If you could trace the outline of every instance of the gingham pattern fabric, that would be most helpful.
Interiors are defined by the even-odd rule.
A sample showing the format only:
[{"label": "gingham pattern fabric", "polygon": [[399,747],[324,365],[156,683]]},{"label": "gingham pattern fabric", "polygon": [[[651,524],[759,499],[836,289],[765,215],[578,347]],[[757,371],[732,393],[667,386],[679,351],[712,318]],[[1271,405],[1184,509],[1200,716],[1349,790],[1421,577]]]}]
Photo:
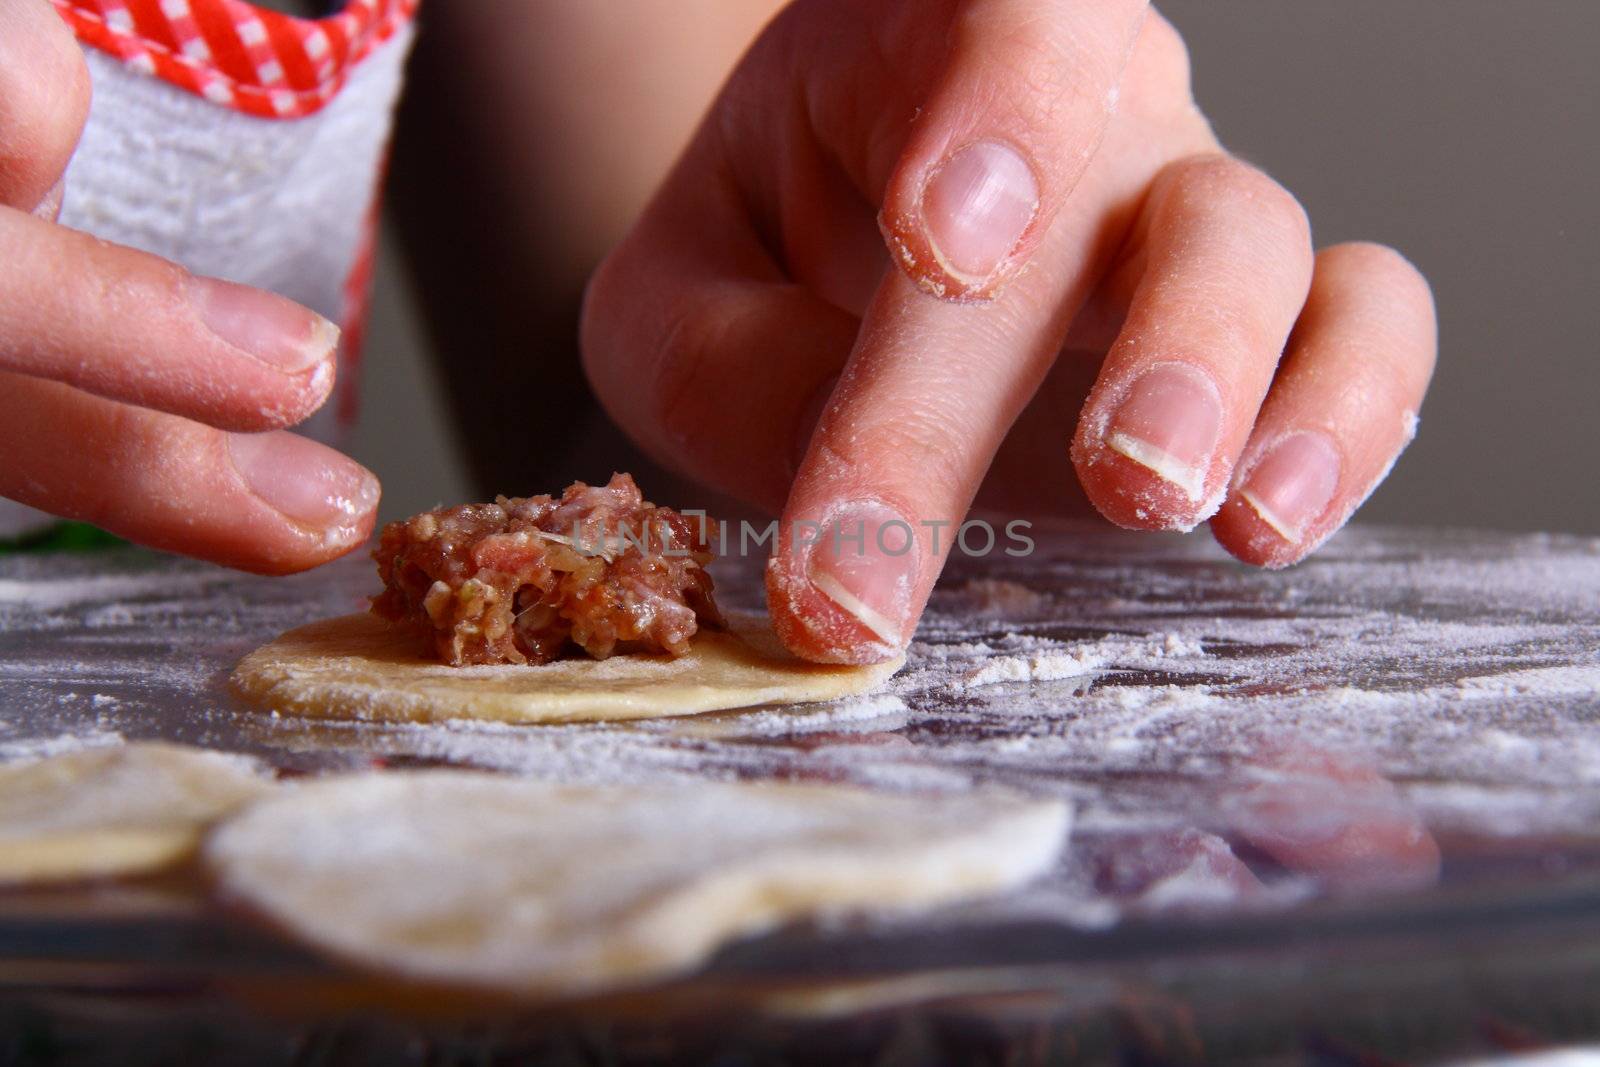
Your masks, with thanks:
[{"label": "gingham pattern fabric", "polygon": [[414,16],[418,0],[350,0],[338,14],[320,19],[305,19],[258,8],[244,0],[51,0],[82,43],[116,57],[133,70],[155,76],[220,105],[265,118],[298,118],[318,112],[340,91],[352,67]]}]

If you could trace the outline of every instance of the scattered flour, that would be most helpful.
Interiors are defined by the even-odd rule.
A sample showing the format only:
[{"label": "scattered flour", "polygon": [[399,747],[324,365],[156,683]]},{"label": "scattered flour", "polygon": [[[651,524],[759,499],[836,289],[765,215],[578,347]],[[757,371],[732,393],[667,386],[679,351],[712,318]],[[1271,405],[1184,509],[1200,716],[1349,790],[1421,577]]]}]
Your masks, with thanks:
[{"label": "scattered flour", "polygon": [[1010,619],[1031,616],[1050,611],[1054,602],[1049,595],[1018,582],[1000,579],[974,579],[964,583],[955,590],[955,594],[967,598],[973,611],[983,616]]},{"label": "scattered flour", "polygon": [[1060,652],[1039,653],[1027,657],[1014,655],[994,657],[963,673],[961,681],[968,688],[1011,682],[1048,681],[1084,675],[1105,665],[1108,659],[1090,648],[1080,653]]},{"label": "scattered flour", "polygon": [[172,574],[165,571],[147,574],[87,576],[64,579],[41,578],[32,580],[0,579],[0,604],[40,612],[46,612],[85,605],[98,605],[118,616],[132,616],[125,604],[110,602],[157,598],[167,599],[193,595],[226,579],[220,574]]},{"label": "scattered flour", "polygon": [[91,730],[81,733],[63,734],[52,737],[11,740],[0,739],[0,763],[42,759],[61,754],[87,748],[106,747],[124,743],[124,737],[115,731]]},{"label": "scattered flour", "polygon": [[[0,626],[23,639],[0,659],[0,759],[146,736],[259,754],[292,770],[462,764],[573,784],[765,779],[841,781],[894,791],[957,791],[994,784],[1072,801],[1084,858],[1094,842],[1178,831],[1225,816],[1217,798],[1284,746],[1335,754],[1383,778],[1437,831],[1457,835],[1594,834],[1600,813],[1600,541],[1351,530],[1300,567],[1271,575],[1237,565],[1203,540],[1054,531],[1040,526],[1035,559],[952,562],[899,675],[879,693],[847,701],[640,723],[528,727],[463,723],[416,726],[277,720],[241,711],[223,687],[227,671],[241,655],[283,629],[350,610],[373,585],[365,560],[343,561],[299,578],[263,580],[184,563],[167,566],[63,563],[84,573],[60,574],[35,561],[0,560]],[[1034,904],[1091,926],[1116,909],[1070,870]],[[737,608],[759,605],[759,571],[733,562],[718,587]],[[1154,903],[1221,892],[1177,878]],[[1227,840],[1230,826],[1206,824],[1204,831]]]},{"label": "scattered flour", "polygon": [[1558,696],[1571,695],[1588,696],[1600,700],[1600,664],[1580,664],[1509,671],[1503,674],[1462,678],[1455,684],[1463,693],[1474,696]]},{"label": "scattered flour", "polygon": [[729,713],[689,721],[689,725],[709,726],[727,736],[773,736],[854,729],[864,723],[878,724],[891,728],[904,722],[907,706],[901,698],[892,694],[877,694],[822,704],[754,710],[742,713]]}]

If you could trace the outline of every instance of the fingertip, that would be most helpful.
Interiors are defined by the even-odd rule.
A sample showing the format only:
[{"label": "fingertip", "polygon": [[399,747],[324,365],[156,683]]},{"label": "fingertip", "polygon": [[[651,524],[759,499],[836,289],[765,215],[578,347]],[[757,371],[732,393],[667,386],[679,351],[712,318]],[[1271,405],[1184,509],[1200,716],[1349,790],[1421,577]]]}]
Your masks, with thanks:
[{"label": "fingertip", "polygon": [[[381,498],[380,482],[368,469],[325,445],[288,432],[224,433],[147,412],[134,417],[152,428],[165,423],[182,428],[164,436],[175,458],[184,457],[188,469],[182,491],[146,469],[129,470],[128,485],[149,484],[153,491],[139,495],[141,507],[111,516],[105,525],[138,542],[263,575],[283,575],[304,571],[345,555],[363,546],[372,535]],[[126,499],[125,489],[110,492],[109,500]]]},{"label": "fingertip", "polygon": [[336,353],[341,334],[339,326],[308,308],[275,292],[202,275],[175,274],[158,266],[153,272],[162,285],[176,277],[178,294],[210,335],[231,350],[286,376],[303,374],[327,362]]},{"label": "fingertip", "polygon": [[191,380],[189,394],[170,397],[131,395],[119,398],[142,402],[229,431],[252,433],[286,428],[307,420],[328,399],[336,380],[341,330],[334,322],[278,293],[220,279],[180,271],[144,260],[155,282],[155,293],[176,298],[180,329],[192,320],[205,332],[187,331],[202,346],[187,353],[177,346],[170,352],[181,361],[186,354]]},{"label": "fingertip", "polygon": [[1291,540],[1282,527],[1262,515],[1258,505],[1235,493],[1229,497],[1209,523],[1214,539],[1231,555],[1243,563],[1271,570],[1283,569],[1300,562],[1314,550],[1325,538],[1309,541]]},{"label": "fingertip", "polygon": [[371,537],[382,489],[372,472],[324,445],[281,431],[262,434],[230,434],[179,417],[106,400],[56,382],[17,375],[0,375],[0,451],[9,461],[0,467],[0,494],[60,516],[92,523],[133,542],[257,573],[281,574],[304,570],[352,551]]},{"label": "fingertip", "polygon": [[819,663],[866,664],[886,661],[901,653],[907,643],[924,591],[924,546],[901,510],[873,497],[861,497],[817,507],[822,497],[800,497],[782,519],[775,549],[765,571],[769,610],[780,639],[796,656]]},{"label": "fingertip", "polygon": [[260,425],[249,428],[253,430],[285,429],[303,422],[317,412],[330,397],[336,383],[338,362],[336,355],[331,352],[326,358],[300,374],[289,375],[279,403],[264,404],[255,411],[260,420]]},{"label": "fingertip", "polygon": [[298,424],[319,410],[331,395],[337,380],[339,362],[335,351],[330,351],[328,357],[300,376],[291,386],[293,397],[287,413],[290,421],[280,424],[285,426]]},{"label": "fingertip", "polygon": [[1188,531],[1216,514],[1305,297],[1311,274],[1312,256],[1304,209],[1283,188],[1255,169],[1226,156],[1207,154],[1171,163],[1155,182],[1144,209],[1150,236],[1141,277],[1116,341],[1109,352],[1075,433],[1073,457],[1085,489],[1099,511],[1112,522],[1132,529]]},{"label": "fingertip", "polygon": [[1212,523],[1213,535],[1232,554],[1246,563],[1276,569],[1298,563],[1342,524],[1343,516],[1329,517],[1338,498],[1347,464],[1334,437],[1318,429],[1300,429],[1265,438],[1265,442],[1251,449],[1227,501]]},{"label": "fingertip", "polygon": [[808,575],[806,561],[776,552],[768,562],[765,574],[768,609],[775,633],[787,649],[800,658],[817,663],[861,665],[883,662],[900,653],[898,648],[884,641],[881,635],[815,587]]},{"label": "fingertip", "polygon": [[1253,565],[1279,569],[1300,562],[1340,529],[1383,481],[1416,433],[1417,413],[1437,354],[1434,309],[1427,280],[1393,248],[1358,241],[1319,252],[1311,291],[1282,366],[1244,452],[1230,497],[1212,524],[1214,536],[1233,556]]},{"label": "fingertip", "polygon": [[1069,454],[1085,493],[1102,517],[1127,530],[1188,532],[1212,516],[1223,501],[1229,466],[1217,458],[1223,415],[1221,400],[1214,384],[1198,369],[1176,363],[1159,364],[1120,390],[1102,383],[1091,395],[1073,437]]},{"label": "fingertip", "polygon": [[382,491],[376,476],[361,465],[330,448],[295,434],[280,431],[261,434],[229,434],[226,439],[228,457],[244,487],[281,515],[312,530],[326,531],[327,540],[350,541],[360,525],[368,520],[379,503]]},{"label": "fingertip", "polygon": [[1140,531],[1191,531],[1214,515],[1224,498],[1220,491],[1208,496],[1197,495],[1204,488],[1178,484],[1152,469],[1160,460],[1146,455],[1146,462],[1133,459],[1101,442],[1074,441],[1071,457],[1081,485],[1090,502],[1105,519],[1124,529]]},{"label": "fingertip", "polygon": [[376,527],[376,509],[351,523],[346,529],[348,535],[332,539],[302,536],[297,530],[281,544],[275,544],[213,560],[240,570],[265,576],[283,576],[307,571],[360,550],[368,544]]},{"label": "fingertip", "polygon": [[282,375],[271,372],[238,375],[223,386],[210,386],[202,382],[180,402],[161,397],[147,398],[149,406],[201,422],[206,425],[229,433],[256,434],[289,429],[304,422],[317,412],[330,397],[337,378],[337,360],[331,357],[306,371],[292,375]]}]

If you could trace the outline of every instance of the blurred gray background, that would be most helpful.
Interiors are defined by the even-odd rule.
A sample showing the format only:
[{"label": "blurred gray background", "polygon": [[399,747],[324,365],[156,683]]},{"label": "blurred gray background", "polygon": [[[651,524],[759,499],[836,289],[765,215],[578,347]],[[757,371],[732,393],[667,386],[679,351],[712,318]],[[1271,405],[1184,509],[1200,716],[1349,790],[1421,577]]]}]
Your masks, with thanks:
[{"label": "blurred gray background", "polygon": [[[1600,0],[1170,0],[1159,6],[1190,42],[1196,95],[1226,145],[1276,176],[1306,204],[1320,245],[1364,237],[1396,245],[1423,269],[1434,286],[1441,319],[1441,357],[1416,442],[1361,514],[1366,521],[1600,532],[1600,439],[1593,417],[1600,394]],[[351,451],[384,479],[386,519],[473,495],[401,260],[389,240],[380,266],[366,357],[365,412]]]}]

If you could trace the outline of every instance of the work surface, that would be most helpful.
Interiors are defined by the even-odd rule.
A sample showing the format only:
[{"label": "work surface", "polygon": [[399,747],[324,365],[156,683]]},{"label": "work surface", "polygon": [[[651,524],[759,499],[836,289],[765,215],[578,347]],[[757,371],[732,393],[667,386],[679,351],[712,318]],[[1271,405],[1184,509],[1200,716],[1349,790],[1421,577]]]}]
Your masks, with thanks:
[{"label": "work surface", "polygon": [[[607,726],[380,725],[298,721],[249,710],[228,693],[225,676],[240,656],[285,628],[359,608],[377,580],[360,557],[289,579],[260,579],[138,552],[0,557],[0,759],[26,758],[84,744],[155,738],[258,754],[285,770],[452,764],[579,782],[783,777],[852,783],[877,789],[947,791],[994,783],[1072,800],[1076,823],[1060,869],[1027,893],[926,919],[842,930],[789,930],[735,946],[649,1010],[689,1012],[705,989],[767,1017],[836,1019],[871,1012],[901,1028],[947,1017],[952,1003],[989,1020],[984,1038],[1009,1048],[1018,1034],[1126,1044],[1130,1011],[1159,1036],[1176,1027],[1209,1052],[1235,1041],[1263,1049],[1362,1026],[1371,1048],[1424,1040],[1393,1037],[1397,989],[1438,1024],[1423,1051],[1466,1047],[1494,1025],[1549,1037],[1600,1036],[1600,1017],[1574,993],[1600,978],[1600,542],[1573,538],[1353,529],[1290,572],[1260,573],[1231,562],[1204,538],[1145,538],[1074,528],[1039,536],[1031,558],[953,559],[900,674],[880,693],[834,703]],[[249,968],[253,987],[330,979],[328,967],[279,945],[271,935],[171,889],[0,896],[0,978],[21,997],[43,987],[105,993],[105,966],[135,986],[153,973],[201,998]],[[733,607],[759,607],[755,568],[722,561],[718,598]]]}]

